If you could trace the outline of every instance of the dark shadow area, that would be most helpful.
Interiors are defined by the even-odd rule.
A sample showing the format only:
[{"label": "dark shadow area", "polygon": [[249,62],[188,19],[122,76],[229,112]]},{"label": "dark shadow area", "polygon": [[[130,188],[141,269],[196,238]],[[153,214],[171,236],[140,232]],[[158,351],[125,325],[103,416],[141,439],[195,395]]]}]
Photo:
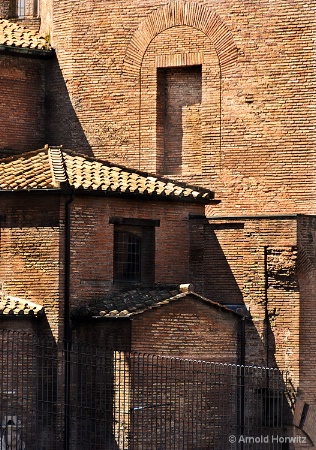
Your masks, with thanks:
[{"label": "dark shadow area", "polygon": [[[281,427],[281,436],[289,435],[288,427],[292,419],[295,393],[287,374],[279,371],[277,362],[275,358],[276,348],[274,335],[268,310],[268,267],[265,271],[266,296],[262,306],[263,320],[261,324],[257,321],[257,326],[252,320],[251,316],[246,316],[244,330],[241,326],[241,337],[240,342],[243,364],[253,364],[257,366],[273,368],[267,371],[259,387],[254,387],[250,396],[246,386],[255,382],[252,378],[251,371],[241,371],[239,396],[240,396],[239,410],[240,414],[239,425],[242,434],[253,436],[260,430],[270,435],[270,445],[274,429]],[[242,291],[244,284],[243,264],[244,252],[244,224],[240,222],[228,223],[210,223],[200,219],[191,221],[190,281],[195,285],[195,291],[214,301],[225,305],[242,314],[247,314]],[[289,445],[285,442],[279,442],[275,448],[287,449]],[[260,336],[257,328],[258,324],[263,329]],[[262,448],[258,446],[252,447],[247,445],[239,448]],[[277,394],[274,389],[276,379],[278,387]],[[261,414],[253,413],[260,407]]]},{"label": "dark shadow area", "polygon": [[[237,444],[233,448],[240,450],[285,450],[289,448],[283,438],[288,435],[286,424],[288,408],[285,379],[279,369],[201,361],[111,349],[107,348],[108,341],[99,346],[96,337],[92,345],[75,340],[66,346],[61,342],[57,342],[49,335],[0,330],[0,343],[2,380],[0,384],[1,400],[0,414],[6,426],[2,425],[2,433],[18,433],[28,450],[57,450],[61,448],[85,450],[125,450],[184,448],[192,450],[210,449],[227,450],[230,446],[229,436],[235,436]],[[69,443],[64,447],[65,411],[67,411],[69,428]],[[66,359],[70,364],[70,382],[68,386],[64,382]],[[18,424],[12,429],[12,419]],[[92,342],[91,335],[86,340]]]},{"label": "dark shadow area", "polygon": [[[57,195],[45,191],[30,195],[29,192],[21,191],[19,192],[10,192],[2,193],[1,198],[1,206],[0,223],[2,229],[13,229],[18,231],[27,228],[31,228],[35,230],[39,228],[49,228],[58,227],[60,222],[60,210],[60,195],[57,191]],[[35,244],[33,241],[33,247]]]},{"label": "dark shadow area", "polygon": [[19,54],[1,54],[0,80],[1,78],[0,89],[1,119],[0,124],[0,158],[5,157],[37,149],[43,147],[45,143],[44,97],[45,87],[44,75],[46,65],[51,62],[42,59],[23,56]]},{"label": "dark shadow area", "polygon": [[[66,83],[60,68],[57,57],[46,66],[46,87],[45,104],[46,142],[51,146],[55,146],[62,145],[66,148],[81,152],[89,156],[93,156],[93,153],[69,96]],[[79,109],[81,105],[76,105]]]},{"label": "dark shadow area", "polygon": [[[236,244],[239,239],[242,244],[243,234],[243,224],[239,223],[229,224],[216,224],[216,225],[192,223],[190,263],[190,268],[191,280],[195,287],[196,292],[222,304],[238,304],[243,305],[243,297],[235,276],[242,276],[242,254],[234,249],[243,247]],[[224,242],[220,243],[217,236],[217,232],[220,232]],[[231,255],[231,261],[228,261],[224,249]]]},{"label": "dark shadow area", "polygon": [[[38,325],[39,319],[26,318],[22,321],[29,324],[23,328],[30,331],[13,331],[1,329],[0,333],[1,373],[0,390],[1,438],[1,448],[54,449],[60,448],[59,439],[61,435],[62,419],[57,405],[62,391],[58,388],[58,350],[56,342],[50,334],[43,334],[39,331],[45,318],[41,319]],[[21,319],[16,320],[10,323],[16,328]],[[30,330],[33,325],[33,332]]]}]

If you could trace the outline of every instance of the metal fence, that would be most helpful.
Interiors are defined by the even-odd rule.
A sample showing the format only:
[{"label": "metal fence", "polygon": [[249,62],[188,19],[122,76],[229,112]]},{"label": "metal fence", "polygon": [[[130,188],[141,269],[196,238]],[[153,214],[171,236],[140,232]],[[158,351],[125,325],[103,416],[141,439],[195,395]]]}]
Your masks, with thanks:
[{"label": "metal fence", "polygon": [[277,438],[284,435],[284,420],[288,410],[285,375],[275,369],[230,365],[145,354],[108,350],[77,343],[56,343],[53,339],[6,331],[0,333],[1,368],[2,374],[0,385],[0,413],[2,420],[1,449],[52,450],[70,449],[75,450],[172,450],[285,449],[284,440]]}]

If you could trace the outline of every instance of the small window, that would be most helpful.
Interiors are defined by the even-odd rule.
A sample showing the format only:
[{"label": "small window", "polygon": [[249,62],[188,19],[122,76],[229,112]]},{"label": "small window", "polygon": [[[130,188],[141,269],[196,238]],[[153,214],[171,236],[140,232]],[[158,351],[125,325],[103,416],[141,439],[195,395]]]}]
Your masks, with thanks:
[{"label": "small window", "polygon": [[115,230],[114,243],[114,277],[115,281],[141,282],[141,238],[135,234],[127,231],[119,230]]},{"label": "small window", "polygon": [[157,221],[146,220],[142,219],[137,220],[133,219],[118,219],[114,218],[109,222],[114,224],[114,263],[113,267],[115,283],[132,283],[153,284],[155,280],[155,226],[157,226]]},{"label": "small window", "polygon": [[16,9],[15,14],[17,14],[18,18],[22,19],[27,18],[36,17],[38,16],[39,6],[38,4],[39,0],[16,0],[18,1],[14,4]]},{"label": "small window", "polygon": [[24,18],[26,14],[26,0],[18,0],[18,11],[17,11],[19,19],[20,18]]}]

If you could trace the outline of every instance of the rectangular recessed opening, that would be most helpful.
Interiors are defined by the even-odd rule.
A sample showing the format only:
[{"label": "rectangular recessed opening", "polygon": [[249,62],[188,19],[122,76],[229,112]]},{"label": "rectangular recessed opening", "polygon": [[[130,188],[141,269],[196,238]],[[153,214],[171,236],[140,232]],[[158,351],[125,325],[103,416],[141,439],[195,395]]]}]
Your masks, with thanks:
[{"label": "rectangular recessed opening", "polygon": [[157,168],[159,173],[166,174],[182,174],[184,165],[186,165],[185,157],[187,146],[191,154],[195,153],[199,154],[200,150],[201,125],[200,120],[200,107],[202,100],[202,65],[194,65],[194,66],[159,68],[157,70],[157,137]]}]

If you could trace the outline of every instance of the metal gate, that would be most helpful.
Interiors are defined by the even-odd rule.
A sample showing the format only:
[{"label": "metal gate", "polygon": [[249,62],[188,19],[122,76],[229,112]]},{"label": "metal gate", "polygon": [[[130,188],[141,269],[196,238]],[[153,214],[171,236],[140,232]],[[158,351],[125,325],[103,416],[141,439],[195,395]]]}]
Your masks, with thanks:
[{"label": "metal gate", "polygon": [[40,450],[172,450],[284,449],[284,419],[289,411],[286,396],[286,379],[280,370],[182,359],[172,357],[108,350],[75,343],[57,343],[52,339],[5,331],[0,334],[1,365],[2,375],[0,386],[0,415],[2,422],[2,442],[15,441],[13,449]]}]

